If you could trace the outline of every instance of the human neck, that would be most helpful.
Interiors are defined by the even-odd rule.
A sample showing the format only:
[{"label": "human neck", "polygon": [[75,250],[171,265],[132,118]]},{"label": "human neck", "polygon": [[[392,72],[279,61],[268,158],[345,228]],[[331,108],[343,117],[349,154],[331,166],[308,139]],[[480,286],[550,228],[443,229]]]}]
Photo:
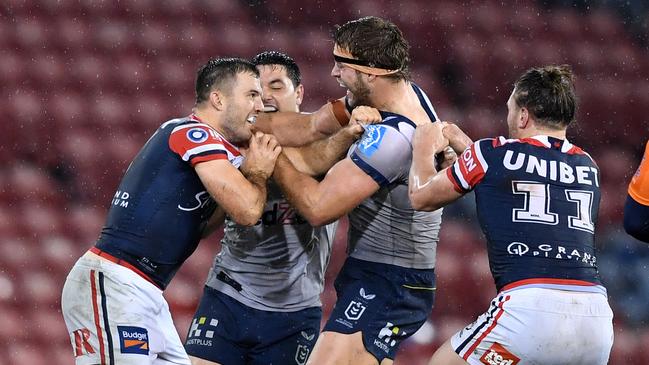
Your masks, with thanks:
[{"label": "human neck", "polygon": [[528,138],[539,135],[544,135],[559,139],[566,140],[566,129],[554,129],[546,128],[535,126],[523,130],[519,130],[518,137],[519,139]]},{"label": "human neck", "polygon": [[371,101],[374,107],[378,109],[395,113],[402,114],[409,109],[408,101],[409,99],[409,82],[402,80],[395,83],[386,79],[377,80],[371,96]]},{"label": "human neck", "polygon": [[192,113],[202,122],[210,126],[227,139],[227,137],[224,133],[224,131],[221,125],[221,119],[216,112],[207,108],[202,108],[197,106],[193,108]]}]

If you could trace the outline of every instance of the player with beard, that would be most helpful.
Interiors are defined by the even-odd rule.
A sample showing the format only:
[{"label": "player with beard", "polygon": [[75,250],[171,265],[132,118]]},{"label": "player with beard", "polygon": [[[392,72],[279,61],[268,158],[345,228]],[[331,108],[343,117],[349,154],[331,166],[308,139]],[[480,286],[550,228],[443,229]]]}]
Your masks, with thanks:
[{"label": "player with beard", "polygon": [[314,226],[324,225],[349,213],[348,257],[335,282],[338,300],[309,360],[308,364],[391,364],[401,342],[413,334],[426,320],[432,309],[435,286],[435,252],[442,212],[416,212],[411,206],[408,197],[408,174],[412,152],[410,142],[416,126],[437,122],[437,116],[428,98],[420,88],[410,81],[408,69],[408,44],[400,30],[391,22],[375,17],[366,17],[343,24],[334,31],[334,64],[332,75],[348,92],[347,98],[352,105],[366,105],[380,109],[381,123],[366,126],[362,139],[353,145],[346,158],[337,163],[321,182],[299,172],[283,154],[278,157],[274,178],[292,205]]},{"label": "player with beard", "polygon": [[[273,137],[259,132],[252,134],[249,121],[263,109],[258,69],[245,59],[212,59],[199,69],[196,81],[196,102],[192,115],[164,122],[134,158],[120,183],[111,203],[106,223],[96,244],[78,260],[67,277],[62,294],[62,311],[70,336],[77,364],[190,364],[189,360],[174,326],[163,291],[182,264],[195,250],[201,237],[210,231],[208,222],[218,207],[226,212],[234,222],[244,225],[254,225],[262,215],[266,200],[266,183],[281,149]],[[245,144],[247,150],[245,160],[239,147]]]}]

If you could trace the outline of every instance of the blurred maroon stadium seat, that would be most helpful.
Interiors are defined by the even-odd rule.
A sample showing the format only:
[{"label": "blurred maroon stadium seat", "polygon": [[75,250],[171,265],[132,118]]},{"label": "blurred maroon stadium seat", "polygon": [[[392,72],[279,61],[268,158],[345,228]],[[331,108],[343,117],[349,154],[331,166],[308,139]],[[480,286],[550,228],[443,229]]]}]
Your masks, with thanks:
[{"label": "blurred maroon stadium seat", "polygon": [[[647,140],[649,97],[649,57],[633,38],[630,22],[624,22],[614,12],[598,5],[583,9],[528,2],[510,8],[495,0],[465,4],[455,1],[343,1],[298,8],[290,1],[248,2],[225,0],[126,0],[118,2],[85,0],[43,0],[39,2],[8,0],[1,5],[7,22],[0,22],[0,83],[3,87],[0,106],[10,121],[0,126],[0,149],[6,162],[0,169],[0,314],[0,364],[72,364],[72,353],[58,308],[59,289],[70,266],[96,240],[121,174],[142,144],[164,120],[189,114],[194,102],[194,72],[207,58],[223,56],[249,57],[262,50],[277,49],[289,53],[301,65],[306,92],[304,111],[313,111],[330,98],[342,96],[344,92],[330,75],[332,66],[330,28],[347,20],[369,14],[389,17],[399,25],[410,39],[413,75],[430,96],[441,118],[457,119],[474,139],[506,133],[504,104],[515,77],[525,68],[546,63],[571,63],[577,73],[581,107],[576,128],[572,129],[568,138],[592,152],[602,171],[601,231],[619,230],[626,184],[637,163],[639,151]],[[394,364],[425,364],[434,348],[485,309],[495,292],[485,261],[484,241],[476,228],[445,214],[438,260],[438,297],[432,318],[434,337],[432,345],[407,342]],[[170,302],[179,333],[183,339],[214,254],[218,251],[217,236],[202,244],[169,289]],[[638,323],[640,330],[617,323],[611,364],[649,364],[647,324]],[[343,219],[338,230],[323,298],[325,318],[336,300],[332,283],[345,258],[347,221]],[[456,97],[441,81],[448,63],[460,70],[456,82],[468,105],[455,105]]]}]

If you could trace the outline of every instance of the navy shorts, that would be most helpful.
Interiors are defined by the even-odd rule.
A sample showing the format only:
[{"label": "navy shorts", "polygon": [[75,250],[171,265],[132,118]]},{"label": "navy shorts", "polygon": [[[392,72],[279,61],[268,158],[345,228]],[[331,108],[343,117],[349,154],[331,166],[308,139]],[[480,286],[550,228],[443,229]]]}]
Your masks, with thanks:
[{"label": "navy shorts", "polygon": [[384,358],[394,359],[400,343],[413,334],[423,325],[432,311],[435,287],[435,277],[434,270],[409,269],[393,265],[369,262],[348,257],[335,282],[338,299],[329,319],[323,331],[351,334],[361,331],[365,349],[375,356],[380,364]]},{"label": "navy shorts", "polygon": [[185,344],[186,351],[189,355],[225,365],[268,365],[305,364],[308,357],[318,338],[322,313],[321,308],[315,307],[293,312],[275,312],[253,309],[214,289],[206,286],[201,300],[190,327]]}]

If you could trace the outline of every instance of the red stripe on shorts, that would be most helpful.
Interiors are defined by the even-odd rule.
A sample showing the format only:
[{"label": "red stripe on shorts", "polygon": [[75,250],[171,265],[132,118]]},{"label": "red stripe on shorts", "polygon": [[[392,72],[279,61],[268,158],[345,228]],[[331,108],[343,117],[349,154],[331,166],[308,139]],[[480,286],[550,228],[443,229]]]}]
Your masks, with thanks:
[{"label": "red stripe on shorts", "polygon": [[480,336],[463,356],[463,359],[468,362],[469,357],[482,341],[493,329],[496,325],[499,318],[504,312],[503,308],[503,304],[511,298],[508,294],[503,301],[498,304],[498,306],[500,309],[499,313],[495,317],[493,322],[486,331],[481,334]]},{"label": "red stripe on shorts", "polygon": [[100,351],[101,365],[106,365],[105,358],[105,352],[102,331],[101,325],[99,319],[99,315],[97,299],[97,292],[95,280],[95,271],[91,270],[90,274],[90,278],[92,299],[92,303],[94,318],[95,323],[98,337]]}]

